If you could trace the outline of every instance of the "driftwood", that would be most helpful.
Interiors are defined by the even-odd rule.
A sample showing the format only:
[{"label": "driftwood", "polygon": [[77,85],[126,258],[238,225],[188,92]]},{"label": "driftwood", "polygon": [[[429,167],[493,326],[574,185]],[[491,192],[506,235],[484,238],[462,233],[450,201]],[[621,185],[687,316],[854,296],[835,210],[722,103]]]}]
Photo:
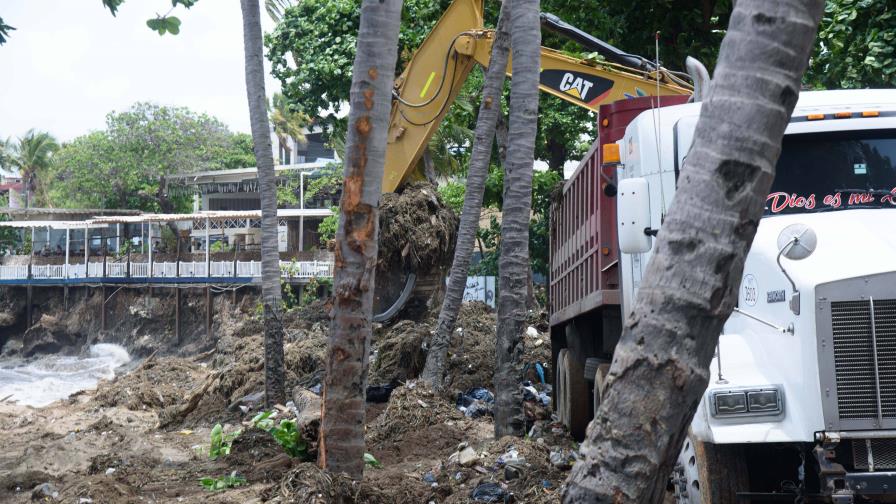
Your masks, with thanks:
[{"label": "driftwood", "polygon": [[212,349],[201,353],[193,357],[192,358],[193,361],[198,362],[204,360],[212,355],[218,350],[215,348]]},{"label": "driftwood", "polygon": [[141,370],[148,366],[155,358],[159,351],[158,349],[154,351],[135,368],[133,372],[136,372]]},{"label": "driftwood", "polygon": [[178,407],[171,408],[161,411],[158,428],[164,428],[181,421],[190,413],[195,410],[202,398],[207,392],[211,386],[220,380],[220,377],[228,370],[214,371],[208,376],[203,384],[192,391],[188,396],[184,404]]}]

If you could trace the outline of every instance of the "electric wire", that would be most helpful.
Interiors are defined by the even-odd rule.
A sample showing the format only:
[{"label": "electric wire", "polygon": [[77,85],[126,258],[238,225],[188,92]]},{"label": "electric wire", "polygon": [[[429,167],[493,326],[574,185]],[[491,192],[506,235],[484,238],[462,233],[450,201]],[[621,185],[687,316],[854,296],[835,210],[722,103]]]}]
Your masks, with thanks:
[{"label": "electric wire", "polygon": [[[666,207],[664,183],[664,175],[662,167],[661,136],[661,113],[659,109],[660,103],[660,87],[659,72],[655,73],[656,79],[656,104],[651,98],[651,107],[655,137],[655,141],[657,157],[657,164],[661,197],[661,215],[664,216],[667,209]],[[656,32],[655,41],[655,54],[657,67],[659,67],[659,40],[660,32]]]},{"label": "electric wire", "polygon": [[[410,124],[416,126],[426,126],[437,120],[445,110],[451,101],[451,97],[455,84],[455,80],[458,63],[456,56],[454,59],[455,63],[452,69],[452,74],[447,95],[437,113],[427,121],[422,123],[418,123],[413,121],[406,116],[403,110],[399,106],[399,112],[402,118]],[[439,95],[435,94],[433,98]]]},{"label": "electric wire", "polygon": [[[457,52],[454,49],[454,45],[461,36],[470,34],[470,32],[463,32],[456,35],[449,46],[450,49],[446,52],[443,64],[442,76],[440,80],[439,86],[432,97],[426,101],[418,104],[411,103],[403,99],[398,92],[393,90],[393,95],[398,102],[406,106],[413,108],[421,108],[433,103],[440,94],[444,84],[447,73],[448,63],[453,52]],[[455,68],[457,64],[455,58]]]}]

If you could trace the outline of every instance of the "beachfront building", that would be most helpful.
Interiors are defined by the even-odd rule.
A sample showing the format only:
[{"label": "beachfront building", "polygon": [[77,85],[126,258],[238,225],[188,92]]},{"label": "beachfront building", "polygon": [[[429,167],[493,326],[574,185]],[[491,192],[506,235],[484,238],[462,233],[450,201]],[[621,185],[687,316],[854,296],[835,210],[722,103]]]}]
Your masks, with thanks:
[{"label": "beachfront building", "polygon": [[[322,248],[318,228],[324,218],[332,214],[332,208],[338,204],[334,196],[328,195],[319,195],[306,199],[305,192],[310,181],[335,169],[339,169],[332,160],[319,159],[314,162],[276,166],[278,192],[291,194],[291,201],[287,204],[280,204],[281,211],[288,210],[279,221],[279,251],[286,253],[304,253],[318,251]],[[193,212],[238,212],[259,210],[261,205],[256,168],[237,169],[178,174],[167,178],[168,192],[173,197],[191,196],[193,203]],[[230,221],[218,223],[212,232],[229,246],[258,247],[260,243],[260,220]],[[199,226],[193,233],[194,238],[202,238],[205,230]]]},{"label": "beachfront building", "polygon": [[0,196],[6,196],[6,207],[15,209],[22,208],[25,200],[24,195],[24,185],[21,176],[16,172],[0,169]]}]

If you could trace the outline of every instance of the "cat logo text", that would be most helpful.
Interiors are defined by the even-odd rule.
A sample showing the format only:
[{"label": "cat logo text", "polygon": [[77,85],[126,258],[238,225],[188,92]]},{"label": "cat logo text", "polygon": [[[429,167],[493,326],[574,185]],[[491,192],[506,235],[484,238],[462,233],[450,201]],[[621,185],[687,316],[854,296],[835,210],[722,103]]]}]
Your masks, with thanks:
[{"label": "cat logo text", "polygon": [[594,83],[579,77],[577,77],[568,72],[563,75],[559,87],[559,89],[564,92],[585,102],[587,95]]}]

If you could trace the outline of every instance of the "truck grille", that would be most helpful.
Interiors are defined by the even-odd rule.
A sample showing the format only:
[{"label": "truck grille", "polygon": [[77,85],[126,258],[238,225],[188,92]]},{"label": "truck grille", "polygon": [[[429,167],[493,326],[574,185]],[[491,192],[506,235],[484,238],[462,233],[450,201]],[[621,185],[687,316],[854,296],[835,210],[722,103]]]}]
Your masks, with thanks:
[{"label": "truck grille", "polygon": [[[874,470],[889,470],[896,469],[896,439],[873,439],[869,440],[861,439],[852,440],[853,456],[853,463],[856,469],[862,469],[867,470],[872,469],[872,462]],[[872,456],[869,458],[869,448],[870,447]]]},{"label": "truck grille", "polygon": [[896,299],[870,300],[831,302],[831,320],[836,383],[838,416],[842,420],[851,420],[896,418]]}]

